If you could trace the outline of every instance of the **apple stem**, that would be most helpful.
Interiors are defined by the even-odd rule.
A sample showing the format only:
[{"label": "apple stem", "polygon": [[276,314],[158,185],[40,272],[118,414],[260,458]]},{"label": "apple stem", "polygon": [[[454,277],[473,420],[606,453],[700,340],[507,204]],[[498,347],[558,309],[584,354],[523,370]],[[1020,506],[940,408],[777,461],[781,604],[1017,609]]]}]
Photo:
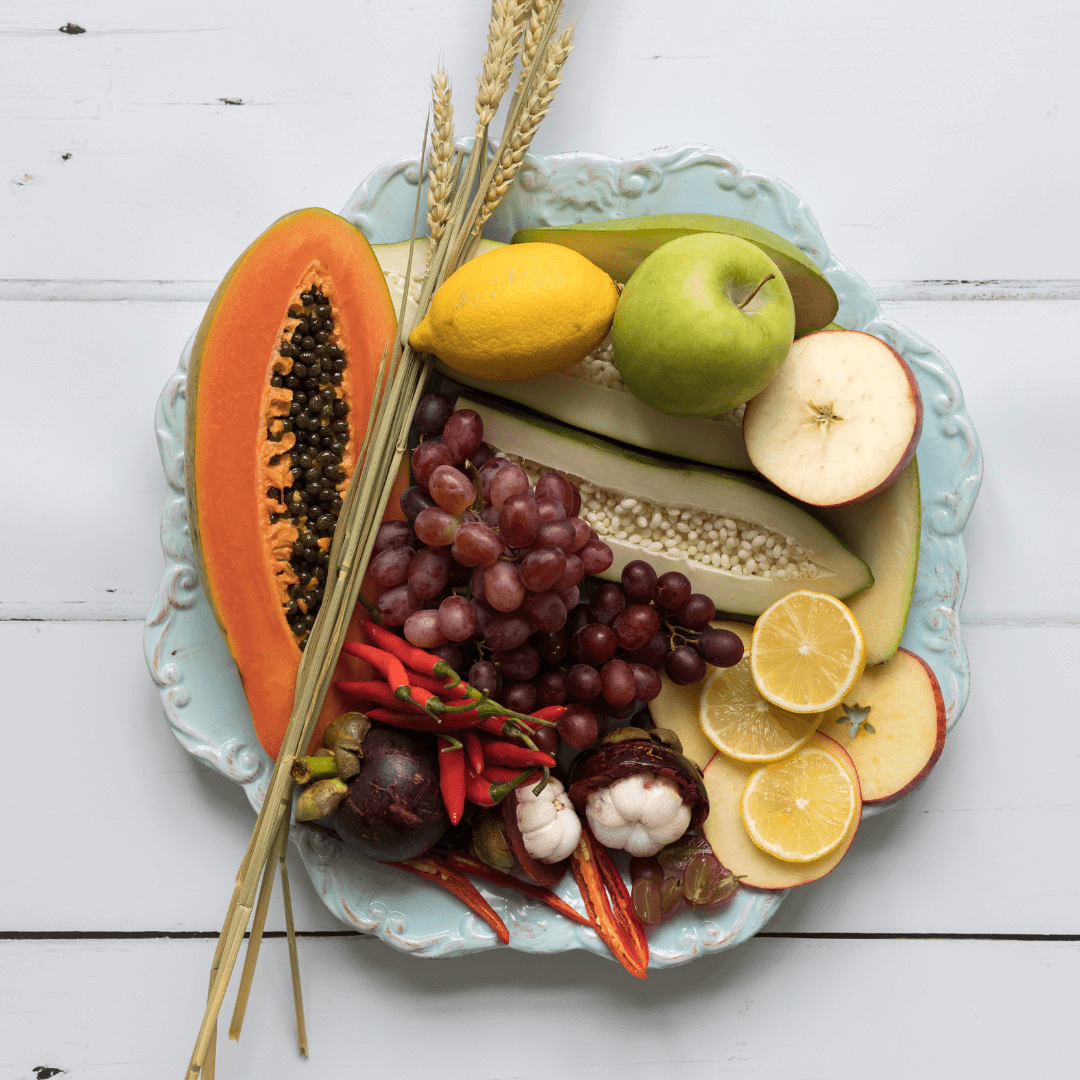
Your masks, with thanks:
[{"label": "apple stem", "polygon": [[744,309],[757,294],[764,285],[765,284],[776,277],[775,273],[771,273],[759,283],[747,299],[743,303],[739,305],[740,310]]}]

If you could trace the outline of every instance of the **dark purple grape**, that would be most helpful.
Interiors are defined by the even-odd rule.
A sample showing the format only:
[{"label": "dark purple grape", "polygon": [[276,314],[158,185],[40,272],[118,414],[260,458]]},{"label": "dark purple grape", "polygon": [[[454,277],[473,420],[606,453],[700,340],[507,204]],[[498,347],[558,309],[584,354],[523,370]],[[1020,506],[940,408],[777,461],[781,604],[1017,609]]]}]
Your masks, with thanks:
[{"label": "dark purple grape", "polygon": [[468,681],[470,685],[491,697],[495,697],[499,687],[499,673],[494,664],[484,659],[473,663],[468,672]]},{"label": "dark purple grape", "polygon": [[481,521],[461,522],[454,534],[452,555],[463,565],[486,567],[492,566],[504,552],[505,546],[502,539],[488,525]]},{"label": "dark purple grape", "polygon": [[528,494],[520,493],[507,498],[498,511],[500,536],[504,542],[512,547],[525,547],[531,544],[536,536],[539,525],[539,516],[536,503]]},{"label": "dark purple grape", "polygon": [[557,592],[564,592],[571,588],[580,584],[584,577],[584,569],[580,560],[576,555],[568,554],[566,558],[566,566],[562,576],[552,589]]},{"label": "dark purple grape", "polygon": [[695,649],[686,645],[680,645],[673,649],[667,656],[664,662],[664,669],[669,678],[674,682],[681,685],[688,685],[699,681],[706,675],[706,663]]},{"label": "dark purple grape", "polygon": [[657,579],[656,572],[650,564],[642,560],[634,560],[626,564],[621,573],[621,580],[623,589],[629,602],[641,604],[648,603],[653,599],[653,592]]},{"label": "dark purple grape", "polygon": [[611,659],[617,647],[617,643],[614,632],[608,627],[598,623],[590,623],[574,633],[571,639],[571,653],[584,663],[599,667]]},{"label": "dark purple grape", "polygon": [[568,553],[577,553],[592,537],[592,531],[588,524],[580,518],[576,517],[568,517],[566,520],[575,531],[575,538],[569,547],[565,549]]},{"label": "dark purple grape", "polygon": [[659,668],[671,650],[670,640],[664,632],[658,631],[645,645],[637,649],[626,653],[623,658],[630,662],[638,662],[652,668]]},{"label": "dark purple grape", "polygon": [[538,695],[536,687],[530,682],[513,681],[504,683],[500,698],[500,704],[504,705],[508,710],[528,714],[536,708]]},{"label": "dark purple grape", "polygon": [[602,703],[602,707],[605,714],[609,717],[619,720],[625,720],[632,716],[636,711],[638,707],[638,703],[633,701],[627,704],[619,706]]},{"label": "dark purple grape", "polygon": [[481,517],[482,522],[495,531],[499,525],[499,509],[492,505],[487,505],[482,512]]},{"label": "dark purple grape", "polygon": [[533,592],[546,592],[558,582],[565,570],[566,564],[566,555],[558,548],[532,550],[520,564],[520,577],[525,586]]},{"label": "dark purple grape", "polygon": [[716,610],[714,602],[705,594],[693,593],[689,598],[679,609],[672,618],[676,625],[690,629],[699,630],[707,626],[711,620],[715,618]]},{"label": "dark purple grape", "polygon": [[566,676],[560,671],[556,670],[548,670],[534,677],[533,683],[537,691],[537,698],[536,707],[540,708],[552,705],[562,705],[567,699]]},{"label": "dark purple grape", "polygon": [[403,626],[409,616],[423,608],[423,600],[412,592],[407,582],[389,589],[382,593],[377,602],[377,613],[384,624],[392,627]]},{"label": "dark purple grape", "polygon": [[438,505],[452,515],[457,515],[468,509],[476,497],[473,482],[467,475],[451,465],[440,465],[431,472],[428,484],[429,492]]},{"label": "dark purple grape", "polygon": [[556,593],[550,591],[541,593],[528,593],[522,604],[523,611],[536,625],[538,630],[545,633],[552,633],[561,629],[567,622],[567,610]]},{"label": "dark purple grape", "polygon": [[578,586],[572,586],[571,588],[563,590],[556,590],[564,606],[568,612],[573,610],[578,605],[580,598],[580,590]]},{"label": "dark purple grape", "polygon": [[590,539],[577,553],[582,562],[586,574],[600,575],[610,567],[613,561],[613,554],[609,546],[598,539]]},{"label": "dark purple grape", "polygon": [[658,925],[662,918],[662,908],[660,888],[658,882],[644,878],[639,878],[633,882],[631,889],[631,905],[634,918],[641,924],[645,926],[651,926]]},{"label": "dark purple grape", "polygon": [[613,583],[604,583],[595,590],[589,602],[589,607],[592,614],[592,621],[608,626],[612,625],[616,618],[626,608],[626,598],[621,588]]},{"label": "dark purple grape", "polygon": [[470,459],[473,466],[478,470],[496,455],[494,451],[487,443],[482,443],[480,447],[473,453]]},{"label": "dark purple grape", "polygon": [[492,649],[502,650],[515,648],[525,642],[529,637],[532,631],[532,627],[528,619],[517,613],[510,614],[497,614],[487,624],[485,631],[485,639]]},{"label": "dark purple grape", "polygon": [[391,547],[382,551],[369,562],[369,572],[375,582],[384,587],[390,587],[401,584],[407,578],[409,567],[416,553],[411,546],[405,547]]},{"label": "dark purple grape", "polygon": [[451,558],[448,547],[426,546],[417,553],[408,570],[408,583],[415,595],[426,600],[438,596],[448,584]]},{"label": "dark purple grape", "polygon": [[682,607],[690,598],[692,589],[689,579],[678,571],[669,571],[657,578],[652,598],[660,610],[666,612],[674,611]]},{"label": "dark purple grape", "polygon": [[505,501],[513,495],[531,491],[527,475],[521,467],[513,463],[509,463],[493,475],[490,486],[488,501],[499,510]]},{"label": "dark purple grape", "polygon": [[511,464],[509,460],[502,456],[493,456],[482,467],[478,467],[478,477],[481,483],[482,497],[485,502],[490,502],[490,484],[495,474],[505,467]]},{"label": "dark purple grape", "polygon": [[569,610],[566,631],[570,638],[580,629],[584,626],[595,621],[592,616],[591,609],[587,603],[580,603]]},{"label": "dark purple grape", "polygon": [[451,595],[442,600],[438,609],[439,627],[444,637],[453,642],[465,641],[471,637],[475,631],[476,624],[475,611],[470,601],[461,596]]},{"label": "dark purple grape", "polygon": [[632,604],[619,613],[612,624],[620,648],[634,650],[645,646],[658,631],[660,622],[658,613],[653,606],[646,604]]},{"label": "dark purple grape", "polygon": [[435,506],[424,510],[417,516],[414,525],[416,535],[423,544],[444,547],[448,547],[453,541],[455,533],[461,522],[460,518],[451,515],[439,507]]},{"label": "dark purple grape", "polygon": [[573,697],[585,703],[590,703],[600,696],[601,690],[601,680],[599,671],[590,665],[582,664],[575,664],[569,668],[566,674],[566,685],[568,693]]},{"label": "dark purple grape", "polygon": [[442,645],[431,647],[428,651],[444,660],[454,671],[460,672],[464,669],[465,658],[461,647],[451,641]]},{"label": "dark purple grape", "polygon": [[634,675],[636,687],[635,702],[648,702],[654,699],[661,693],[662,683],[658,672],[653,668],[641,663],[629,663]]},{"label": "dark purple grape", "polygon": [[453,465],[453,459],[448,449],[442,442],[435,440],[430,440],[422,443],[412,451],[411,466],[414,479],[417,484],[426,489],[431,475],[439,465]]},{"label": "dark purple grape", "polygon": [[519,568],[512,562],[500,560],[485,569],[484,590],[486,601],[499,612],[514,612],[521,604],[525,594],[525,588]]},{"label": "dark purple grape", "polygon": [[450,452],[455,464],[460,464],[471,458],[482,442],[483,434],[483,423],[481,417],[472,409],[462,409],[454,412],[447,420],[442,432],[442,440]]},{"label": "dark purple grape", "polygon": [[566,513],[562,503],[555,499],[546,498],[544,499],[536,498],[539,518],[542,524],[553,523],[566,520]]},{"label": "dark purple grape", "polygon": [[485,569],[484,567],[478,567],[471,571],[469,582],[469,586],[471,597],[475,599],[486,600],[483,588]]},{"label": "dark purple grape", "polygon": [[628,705],[635,701],[637,690],[637,685],[633,669],[625,661],[613,659],[606,662],[600,670],[602,696],[608,705],[621,706]]},{"label": "dark purple grape", "polygon": [[452,412],[452,404],[449,398],[443,394],[433,393],[424,396],[420,401],[414,414],[413,421],[414,426],[423,434],[429,436],[435,436],[440,434]]},{"label": "dark purple grape", "polygon": [[538,674],[541,664],[540,654],[530,645],[526,643],[515,648],[501,651],[495,651],[492,655],[492,660],[500,670],[504,678],[514,681],[528,681]]},{"label": "dark purple grape", "polygon": [[736,633],[719,628],[711,628],[701,631],[698,637],[697,649],[706,662],[718,667],[732,667],[742,659],[744,651],[743,642]]},{"label": "dark purple grape", "polygon": [[572,704],[567,707],[567,711],[557,722],[556,730],[560,740],[575,750],[583,750],[591,746],[598,736],[598,722],[592,711],[583,705]]},{"label": "dark purple grape", "polygon": [[[559,739],[556,727],[544,725],[538,728],[531,737],[538,750],[554,757],[558,751]],[[541,697],[538,692],[538,703]]]},{"label": "dark purple grape", "polygon": [[372,558],[387,550],[402,547],[411,547],[415,538],[412,526],[406,522],[400,521],[383,522],[377,531],[375,542],[372,551]]},{"label": "dark purple grape", "polygon": [[532,544],[534,549],[560,549],[565,553],[567,549],[573,542],[575,534],[572,526],[564,520],[542,522],[539,526]]},{"label": "dark purple grape", "polygon": [[399,502],[402,511],[410,521],[414,521],[423,510],[437,506],[435,500],[418,485],[413,485],[405,490],[400,497]]},{"label": "dark purple grape", "polygon": [[474,596],[471,601],[475,614],[476,626],[473,637],[484,639],[488,625],[500,614],[485,601]]},{"label": "dark purple grape", "polygon": [[553,666],[559,666],[565,661],[569,654],[568,636],[563,629],[555,632],[545,632],[537,633],[531,638],[531,642],[544,661]]},{"label": "dark purple grape", "polygon": [[443,644],[447,640],[439,626],[438,612],[430,610],[421,610],[410,615],[404,624],[403,629],[404,635],[407,641],[414,645],[424,649]]},{"label": "dark purple grape", "polygon": [[552,471],[548,471],[541,474],[536,484],[535,490],[537,500],[551,498],[559,502],[563,507],[565,515],[569,516],[573,502],[574,487],[562,474]]}]

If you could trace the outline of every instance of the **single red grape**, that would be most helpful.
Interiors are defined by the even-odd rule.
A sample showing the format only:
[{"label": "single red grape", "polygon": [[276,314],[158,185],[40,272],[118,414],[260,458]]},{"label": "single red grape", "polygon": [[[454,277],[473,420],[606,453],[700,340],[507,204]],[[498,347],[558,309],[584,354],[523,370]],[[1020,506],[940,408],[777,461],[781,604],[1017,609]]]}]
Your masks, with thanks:
[{"label": "single red grape", "polygon": [[736,633],[719,628],[711,628],[700,631],[696,647],[706,662],[718,667],[730,667],[740,662],[744,653],[743,642]]},{"label": "single red grape", "polygon": [[492,478],[489,493],[488,501],[499,510],[503,504],[512,495],[528,492],[530,488],[527,473],[519,466],[511,462],[497,471]]},{"label": "single red grape", "polygon": [[553,632],[545,632],[537,633],[531,638],[531,642],[545,662],[554,666],[561,665],[566,659],[569,654],[568,636],[563,629]]},{"label": "single red grape", "polygon": [[496,696],[500,683],[499,673],[494,664],[489,661],[481,660],[473,663],[468,672],[468,681],[470,685],[491,697]]},{"label": "single red grape", "polygon": [[640,702],[648,702],[654,699],[661,693],[662,683],[658,672],[653,668],[641,663],[634,662],[629,665],[633,672],[636,686],[635,701]]},{"label": "single red grape", "polygon": [[568,517],[566,520],[574,530],[575,537],[571,545],[566,549],[568,553],[577,553],[592,537],[592,531],[588,524],[580,518],[576,517]]},{"label": "single red grape", "polygon": [[562,505],[565,515],[569,516],[573,502],[574,487],[562,474],[552,471],[548,471],[541,474],[536,484],[536,500],[551,498],[556,500]]},{"label": "single red grape", "polygon": [[454,412],[447,420],[442,432],[442,439],[451,454],[454,463],[460,464],[471,458],[482,442],[483,434],[483,422],[478,413],[470,409],[462,409]]},{"label": "single red grape", "polygon": [[559,581],[566,567],[566,555],[558,548],[532,550],[522,562],[520,568],[521,580],[527,588],[534,592],[543,592],[549,590]]},{"label": "single red grape", "polygon": [[675,611],[688,601],[691,595],[692,587],[688,578],[680,572],[670,571],[658,577],[653,592],[653,600],[661,611]]},{"label": "single red grape", "polygon": [[564,715],[557,722],[556,729],[560,740],[575,750],[583,750],[591,746],[598,736],[598,722],[592,711],[583,705],[571,704]]},{"label": "single red grape", "polygon": [[405,547],[386,548],[373,558],[369,564],[369,572],[373,580],[381,586],[390,587],[400,584],[406,580],[410,565],[416,553],[411,546]]},{"label": "single red grape", "polygon": [[439,465],[453,465],[453,460],[449,450],[440,440],[429,440],[422,443],[413,450],[411,458],[412,471],[415,482],[422,487],[427,489],[431,475]]},{"label": "single red grape", "polygon": [[470,601],[461,596],[451,595],[442,600],[438,609],[439,628],[444,637],[453,642],[465,641],[475,632],[476,624],[475,611]]},{"label": "single red grape", "polygon": [[639,878],[633,882],[631,889],[631,905],[634,918],[641,924],[645,926],[651,926],[658,925],[662,918],[662,904],[659,883],[653,880],[644,878]]},{"label": "single red grape", "polygon": [[[554,757],[558,751],[559,739],[556,727],[543,725],[539,727],[531,736],[538,750]],[[542,697],[542,693],[538,691],[538,708]],[[552,704],[561,704],[561,702],[552,702]]]},{"label": "single red grape", "polygon": [[492,660],[500,670],[504,678],[516,681],[527,681],[536,676],[540,669],[541,659],[536,649],[526,643],[515,648],[493,652]]},{"label": "single red grape", "polygon": [[411,547],[415,538],[412,526],[408,522],[398,521],[383,522],[377,531],[375,542],[372,551],[373,558],[386,550],[401,547]]},{"label": "single red grape", "polygon": [[436,436],[441,433],[452,411],[452,403],[446,395],[434,393],[424,396],[419,402],[413,418],[413,425],[423,434],[429,436]]},{"label": "single red grape", "polygon": [[425,600],[436,597],[447,585],[449,578],[451,557],[448,547],[428,546],[421,549],[413,560],[408,570],[408,583],[414,594]]},{"label": "single red grape", "polygon": [[562,503],[555,499],[547,498],[536,498],[539,517],[541,523],[552,523],[565,520],[566,513]]},{"label": "single red grape", "polygon": [[529,637],[533,629],[526,617],[516,613],[510,614],[496,614],[487,624],[485,630],[485,639],[492,649],[512,649],[524,643]]},{"label": "single red grape", "polygon": [[431,647],[428,651],[444,660],[456,673],[463,670],[465,661],[464,654],[460,646],[453,642],[448,642],[442,645]]},{"label": "single red grape", "polygon": [[473,521],[460,524],[454,534],[453,555],[462,565],[488,567],[494,564],[506,549],[503,540],[484,522]]},{"label": "single red grape", "polygon": [[638,662],[652,668],[658,668],[664,661],[671,649],[671,644],[667,635],[659,630],[644,646],[626,653],[623,658],[630,662]]},{"label": "single red grape", "polygon": [[652,566],[643,560],[634,560],[626,564],[621,573],[622,586],[627,598],[630,603],[648,603],[652,600],[653,592],[657,579],[656,573]]},{"label": "single red grape", "polygon": [[626,598],[621,588],[613,583],[604,583],[595,590],[589,602],[589,607],[592,614],[592,621],[608,626],[612,625],[616,618],[626,608]]},{"label": "single red grape", "polygon": [[575,555],[567,554],[566,559],[566,566],[562,576],[552,589],[557,592],[564,592],[569,589],[580,584],[584,577],[584,569],[580,559]]},{"label": "single red grape", "polygon": [[633,604],[618,614],[612,624],[620,648],[634,650],[642,647],[648,643],[659,628],[659,615],[655,608],[647,604]]},{"label": "single red grape", "polygon": [[566,678],[562,672],[557,670],[548,670],[536,676],[533,681],[537,691],[537,707],[540,708],[551,705],[560,705],[564,703],[567,697]]},{"label": "single red grape", "polygon": [[438,506],[423,510],[418,516],[414,524],[416,535],[423,544],[437,546],[449,546],[453,541],[455,533],[460,523],[460,518],[449,514]]},{"label": "single red grape", "polygon": [[470,460],[473,466],[478,470],[485,464],[495,456],[494,451],[488,444],[482,443],[478,449],[472,454]]},{"label": "single red grape", "polygon": [[439,628],[438,613],[430,610],[421,610],[410,615],[405,622],[403,629],[405,637],[410,643],[421,648],[426,648],[443,644],[447,640]]},{"label": "single red grape", "polygon": [[414,594],[406,582],[385,590],[377,602],[377,612],[383,623],[389,626],[403,626],[407,618],[412,614],[422,609],[424,600]]},{"label": "single red grape", "polygon": [[613,554],[610,547],[598,539],[590,539],[577,553],[582,561],[585,573],[596,575],[602,573],[610,567],[613,561]]},{"label": "single red grape", "polygon": [[487,602],[499,612],[514,612],[520,605],[525,595],[525,586],[518,568],[514,563],[501,560],[486,568],[484,580],[484,591]]},{"label": "single red grape", "polygon": [[571,638],[571,653],[582,662],[596,666],[602,665],[613,657],[617,644],[614,632],[608,627],[598,623],[590,623],[578,630]]},{"label": "single red grape", "polygon": [[572,610],[578,605],[580,598],[580,590],[578,586],[572,586],[571,588],[563,590],[557,590],[557,594],[568,612]]},{"label": "single red grape", "polygon": [[575,534],[572,526],[564,520],[542,522],[539,526],[532,545],[533,549],[560,549],[565,553],[567,549],[573,542]]},{"label": "single red grape", "polygon": [[457,515],[468,509],[475,499],[475,488],[470,478],[452,465],[440,465],[434,469],[430,475],[428,483],[429,492],[439,506],[451,514]]},{"label": "single red grape", "polygon": [[490,484],[495,474],[505,467],[511,464],[508,459],[502,456],[492,456],[482,467],[478,467],[478,476],[481,483],[482,495],[485,502],[490,502]]},{"label": "single red grape", "polygon": [[[419,514],[424,510],[436,506],[435,500],[418,485],[413,485],[405,490],[398,501],[402,511],[410,522],[414,522]],[[404,523],[391,523],[395,524],[406,524]]]},{"label": "single red grape", "polygon": [[613,659],[606,662],[600,670],[601,682],[601,693],[606,703],[615,706],[625,706],[634,702],[637,691],[636,679],[632,667],[622,660]]},{"label": "single red grape", "polygon": [[566,685],[568,693],[573,697],[585,703],[590,703],[600,696],[601,690],[601,680],[599,671],[590,665],[582,664],[575,664],[569,668],[566,674]]},{"label": "single red grape", "polygon": [[536,624],[538,630],[547,633],[558,631],[567,623],[567,610],[556,593],[549,591],[540,593],[527,593],[522,605],[524,613]]},{"label": "single red grape", "polygon": [[521,713],[528,713],[536,708],[538,694],[536,689],[530,682],[518,681],[504,682],[500,697],[500,703],[510,710]]},{"label": "single red grape", "polygon": [[714,602],[705,594],[693,593],[688,599],[678,610],[672,618],[677,625],[690,629],[698,630],[707,626],[711,620],[715,618],[716,610]]},{"label": "single red grape", "polygon": [[500,535],[504,542],[512,547],[524,547],[530,545],[536,536],[539,525],[539,516],[536,502],[527,494],[521,493],[508,497],[498,510]]},{"label": "single red grape", "polygon": [[706,675],[706,663],[695,649],[687,645],[681,645],[671,650],[664,661],[665,672],[672,681],[681,685],[688,685],[697,682]]}]

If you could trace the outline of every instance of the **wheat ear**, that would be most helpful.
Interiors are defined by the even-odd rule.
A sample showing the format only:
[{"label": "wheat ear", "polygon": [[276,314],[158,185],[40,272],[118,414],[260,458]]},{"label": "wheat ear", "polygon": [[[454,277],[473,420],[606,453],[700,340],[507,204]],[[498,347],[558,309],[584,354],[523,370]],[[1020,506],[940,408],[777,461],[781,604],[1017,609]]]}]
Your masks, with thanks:
[{"label": "wheat ear", "polygon": [[444,69],[440,69],[432,78],[433,137],[428,166],[427,222],[432,246],[443,234],[449,216],[454,174],[454,141],[453,108],[449,79]]},{"label": "wheat ear", "polygon": [[550,109],[556,91],[562,79],[562,69],[573,47],[574,28],[570,26],[550,42],[544,56],[543,71],[530,96],[519,123],[503,153],[485,195],[484,203],[472,232],[477,234],[494,211],[512,184],[515,176],[520,169],[537,128]]},{"label": "wheat ear", "polygon": [[520,50],[528,0],[493,0],[487,47],[482,63],[482,70],[478,80],[476,107],[478,117],[476,132],[478,138],[486,138],[486,130],[497,111],[502,98],[509,86],[510,78]]},{"label": "wheat ear", "polygon": [[520,94],[524,91],[529,68],[533,61],[542,38],[545,25],[555,10],[555,5],[549,0],[534,0],[529,15],[527,24],[525,28],[521,61],[521,70],[516,92]]}]

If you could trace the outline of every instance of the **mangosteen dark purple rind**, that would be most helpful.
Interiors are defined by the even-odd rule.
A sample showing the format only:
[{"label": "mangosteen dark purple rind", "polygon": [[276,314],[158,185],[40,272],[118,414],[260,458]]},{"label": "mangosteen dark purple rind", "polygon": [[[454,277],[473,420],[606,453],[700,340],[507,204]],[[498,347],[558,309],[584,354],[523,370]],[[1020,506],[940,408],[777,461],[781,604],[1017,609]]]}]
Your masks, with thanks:
[{"label": "mangosteen dark purple rind", "polygon": [[688,828],[700,827],[709,813],[709,802],[700,770],[687,758],[668,747],[647,739],[632,738],[601,746],[593,751],[579,755],[574,763],[569,796],[579,814],[585,814],[589,794],[642,772],[650,772],[673,780],[677,785],[684,803],[692,810]]},{"label": "mangosteen dark purple rind", "polygon": [[363,740],[363,755],[359,773],[348,783],[348,792],[336,810],[324,821],[353,849],[374,860],[391,862],[418,856],[438,841],[449,826],[449,819],[440,795],[437,753],[432,739],[419,734],[374,723]]}]

